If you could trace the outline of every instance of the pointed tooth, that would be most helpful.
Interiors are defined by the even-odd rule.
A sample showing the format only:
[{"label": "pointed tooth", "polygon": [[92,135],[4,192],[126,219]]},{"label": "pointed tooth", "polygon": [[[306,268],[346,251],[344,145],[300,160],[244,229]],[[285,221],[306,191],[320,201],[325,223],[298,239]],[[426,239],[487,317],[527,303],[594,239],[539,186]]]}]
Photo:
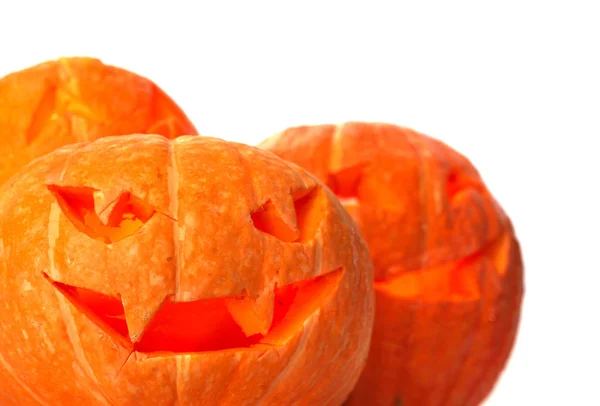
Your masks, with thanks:
[{"label": "pointed tooth", "polygon": [[257,334],[266,335],[270,328],[273,320],[274,306],[274,293],[272,289],[266,289],[259,297],[252,297],[245,295],[239,298],[227,298],[227,308],[235,321],[239,325],[246,336],[251,336]]}]

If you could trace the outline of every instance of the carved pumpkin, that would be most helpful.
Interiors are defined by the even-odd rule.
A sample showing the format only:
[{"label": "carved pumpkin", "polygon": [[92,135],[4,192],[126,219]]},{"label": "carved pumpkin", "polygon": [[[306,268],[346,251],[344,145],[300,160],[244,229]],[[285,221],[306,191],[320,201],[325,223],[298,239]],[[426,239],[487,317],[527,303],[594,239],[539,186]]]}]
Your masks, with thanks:
[{"label": "carved pumpkin", "polygon": [[100,60],[89,58],[63,58],[56,61],[47,62],[0,78],[0,185],[31,160],[69,143],[91,141],[104,136],[140,133],[152,133],[171,138],[181,135],[196,135],[197,131],[179,107],[157,86],[147,79],[125,70],[102,64]]},{"label": "carved pumpkin", "polygon": [[0,316],[0,404],[5,405],[255,405],[339,405],[348,396],[368,356],[374,311],[373,272],[367,249],[356,226],[333,194],[305,171],[264,150],[206,137],[181,137],[172,141],[154,134],[103,138],[93,142],[64,146],[32,162],[0,190],[1,311]]},{"label": "carved pumpkin", "polygon": [[521,253],[509,219],[487,189],[475,168],[465,157],[441,142],[408,129],[386,124],[349,122],[343,125],[308,126],[291,128],[265,141],[262,146],[280,156],[305,168],[329,185],[358,224],[369,247],[375,268],[376,316],[369,360],[356,389],[348,400],[347,405],[477,405],[489,393],[505,364],[512,348],[518,326],[523,290]]}]

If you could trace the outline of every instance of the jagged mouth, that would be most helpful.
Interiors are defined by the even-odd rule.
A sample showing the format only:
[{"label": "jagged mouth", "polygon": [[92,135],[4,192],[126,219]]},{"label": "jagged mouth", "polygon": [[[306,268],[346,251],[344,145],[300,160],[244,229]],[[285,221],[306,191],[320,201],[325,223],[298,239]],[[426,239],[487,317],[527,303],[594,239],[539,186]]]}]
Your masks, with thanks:
[{"label": "jagged mouth", "polygon": [[43,275],[73,306],[122,346],[133,352],[158,355],[166,353],[192,353],[233,349],[247,349],[257,344],[282,345],[297,331],[301,329],[310,316],[322,307],[337,288],[343,276],[343,269],[341,268],[315,278],[275,288],[273,292],[273,307],[272,318],[266,331],[260,332],[264,320],[259,320],[253,310],[252,297],[225,297],[187,302],[174,302],[168,297],[139,338],[133,341],[129,333],[123,304],[119,298],[109,296],[84,288],[71,286],[54,280],[47,274]]},{"label": "jagged mouth", "polygon": [[375,280],[375,290],[386,294],[413,300],[417,299],[428,302],[451,301],[465,301],[478,300],[481,296],[482,277],[501,277],[506,272],[511,252],[510,248],[512,236],[508,230],[504,230],[501,234],[475,252],[463,258],[446,262],[423,269],[403,273],[398,276],[385,280]]}]

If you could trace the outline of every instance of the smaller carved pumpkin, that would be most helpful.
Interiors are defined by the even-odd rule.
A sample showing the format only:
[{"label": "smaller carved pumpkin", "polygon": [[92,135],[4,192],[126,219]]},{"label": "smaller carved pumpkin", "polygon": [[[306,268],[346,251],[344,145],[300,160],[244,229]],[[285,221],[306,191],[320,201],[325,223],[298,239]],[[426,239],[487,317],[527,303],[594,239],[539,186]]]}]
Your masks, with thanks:
[{"label": "smaller carved pumpkin", "polygon": [[3,300],[0,315],[0,399],[3,405],[186,405],[338,405],[348,396],[368,356],[374,309],[372,262],[358,229],[334,195],[306,171],[260,149],[206,137],[180,137],[172,141],[154,134],[103,138],[91,143],[67,145],[34,161],[0,189],[0,294]]},{"label": "smaller carved pumpkin", "polygon": [[351,122],[341,125],[308,126],[291,128],[265,141],[261,146],[305,168],[330,186],[359,225],[370,250],[375,268],[376,315],[369,360],[356,389],[348,400],[347,405],[401,405],[405,406],[452,405],[475,406],[489,393],[508,359],[517,331],[523,291],[521,253],[509,219],[487,189],[475,168],[465,157],[441,142],[406,128],[385,124]]},{"label": "smaller carved pumpkin", "polygon": [[152,133],[171,138],[181,135],[196,135],[197,131],[181,109],[157,86],[149,80],[126,70],[102,64],[100,60],[89,58],[64,58],[34,66],[8,75],[0,79],[0,169],[0,185],[31,160],[69,143],[91,141],[104,136],[140,133]]}]

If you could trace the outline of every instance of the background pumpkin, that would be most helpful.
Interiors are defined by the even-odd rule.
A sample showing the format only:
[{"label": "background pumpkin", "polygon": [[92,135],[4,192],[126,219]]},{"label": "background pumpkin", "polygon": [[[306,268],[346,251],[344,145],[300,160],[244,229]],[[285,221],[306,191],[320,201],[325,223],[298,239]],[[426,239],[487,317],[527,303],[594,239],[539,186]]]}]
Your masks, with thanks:
[{"label": "background pumpkin", "polygon": [[32,162],[0,190],[0,243],[1,261],[0,363],[4,378],[0,383],[1,405],[60,405],[84,403],[90,405],[338,405],[349,395],[367,358],[374,314],[373,273],[368,251],[357,228],[333,194],[306,171],[260,149],[206,137],[180,137],[172,141],[154,134],[103,138],[94,142],[64,146]]},{"label": "background pumpkin", "polygon": [[339,197],[359,226],[368,244],[375,267],[376,319],[369,360],[355,391],[347,401],[347,405],[477,405],[488,395],[508,359],[517,331],[523,292],[523,268],[520,250],[510,220],[492,196],[469,160],[442,142],[409,129],[387,124],[350,122],[342,125],[307,126],[290,128],[266,140],[261,146],[307,169],[327,184]]},{"label": "background pumpkin", "polygon": [[159,87],[149,80],[126,70],[102,64],[100,60],[89,58],[64,58],[44,63],[8,75],[0,79],[0,179],[0,184],[30,161],[63,145],[76,142],[91,141],[103,136],[139,133],[152,133],[171,138],[181,135],[196,135],[197,131],[181,109]]}]

